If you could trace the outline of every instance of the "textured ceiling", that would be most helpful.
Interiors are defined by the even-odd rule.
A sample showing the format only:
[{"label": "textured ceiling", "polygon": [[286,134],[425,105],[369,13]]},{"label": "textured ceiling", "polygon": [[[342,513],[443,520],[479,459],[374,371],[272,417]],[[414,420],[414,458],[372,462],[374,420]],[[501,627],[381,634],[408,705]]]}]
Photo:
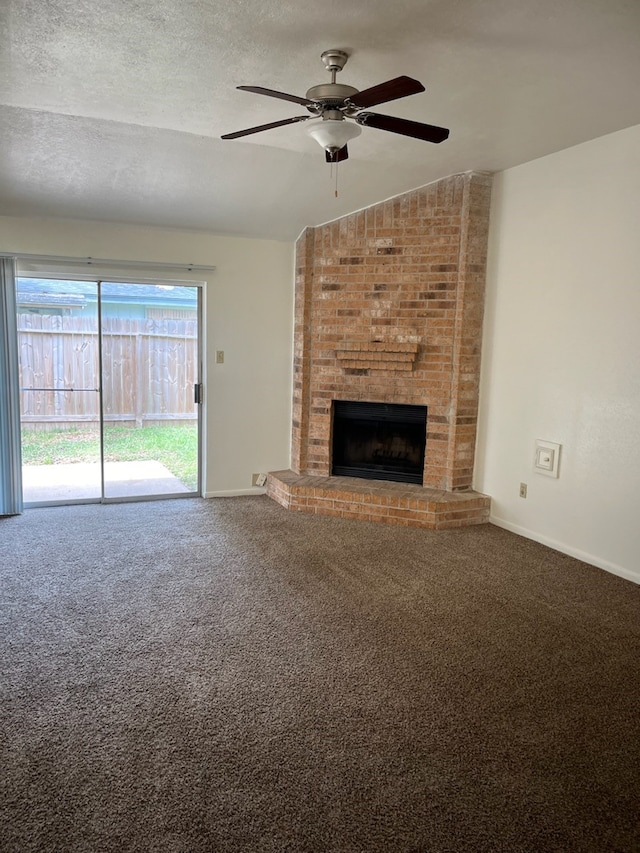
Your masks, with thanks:
[{"label": "textured ceiling", "polygon": [[[640,122],[640,0],[394,0],[324,0],[6,0],[0,6],[0,214],[23,216],[55,216],[125,222],[290,240],[303,229],[453,173],[470,170],[501,170]],[[373,109],[377,111],[451,128],[450,139],[438,146],[368,128],[349,145],[350,159],[339,166],[339,198],[334,198],[332,179],[321,148],[305,134],[304,122],[233,141],[219,140],[222,133],[302,114],[304,107],[236,90],[236,85],[258,85],[303,96],[310,86],[330,81],[319,54],[332,46],[349,51],[350,59],[337,81],[363,89],[404,73],[424,83],[426,92]]]}]

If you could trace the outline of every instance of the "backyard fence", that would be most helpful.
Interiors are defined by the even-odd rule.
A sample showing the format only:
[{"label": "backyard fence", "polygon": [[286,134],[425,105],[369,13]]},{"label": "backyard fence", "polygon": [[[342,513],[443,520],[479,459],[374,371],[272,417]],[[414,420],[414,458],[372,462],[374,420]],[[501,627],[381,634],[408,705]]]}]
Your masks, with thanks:
[{"label": "backyard fence", "polygon": [[[104,318],[102,325],[102,384],[105,421],[135,426],[172,422],[192,422],[197,418],[192,389],[198,378],[197,320]],[[18,335],[20,355],[21,417],[24,428],[41,429],[58,429],[99,422],[100,412],[100,345],[96,319],[90,317],[20,314],[18,318]]]}]

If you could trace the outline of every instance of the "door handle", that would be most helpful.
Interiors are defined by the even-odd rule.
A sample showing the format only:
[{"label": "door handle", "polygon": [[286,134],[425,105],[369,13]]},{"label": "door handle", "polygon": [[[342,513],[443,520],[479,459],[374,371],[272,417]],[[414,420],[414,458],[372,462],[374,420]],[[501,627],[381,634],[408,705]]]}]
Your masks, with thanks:
[{"label": "door handle", "polygon": [[203,385],[200,383],[196,383],[194,386],[194,402],[201,405],[203,401]]}]

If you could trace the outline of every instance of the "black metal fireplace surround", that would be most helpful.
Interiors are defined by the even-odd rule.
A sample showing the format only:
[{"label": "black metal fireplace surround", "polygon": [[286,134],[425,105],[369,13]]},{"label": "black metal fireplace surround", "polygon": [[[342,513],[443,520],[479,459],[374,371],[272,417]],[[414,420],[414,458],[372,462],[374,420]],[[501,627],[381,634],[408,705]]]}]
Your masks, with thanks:
[{"label": "black metal fireplace surround", "polygon": [[332,474],[339,475],[422,484],[426,439],[427,406],[378,403],[354,401],[333,401]]}]

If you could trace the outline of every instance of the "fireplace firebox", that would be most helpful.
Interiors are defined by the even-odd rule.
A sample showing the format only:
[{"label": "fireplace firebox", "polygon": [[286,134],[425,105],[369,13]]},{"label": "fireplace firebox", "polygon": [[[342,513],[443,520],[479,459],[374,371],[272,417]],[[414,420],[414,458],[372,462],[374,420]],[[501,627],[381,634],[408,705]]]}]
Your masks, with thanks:
[{"label": "fireplace firebox", "polygon": [[335,400],[333,407],[332,474],[337,475],[422,484],[425,453],[427,406]]}]

